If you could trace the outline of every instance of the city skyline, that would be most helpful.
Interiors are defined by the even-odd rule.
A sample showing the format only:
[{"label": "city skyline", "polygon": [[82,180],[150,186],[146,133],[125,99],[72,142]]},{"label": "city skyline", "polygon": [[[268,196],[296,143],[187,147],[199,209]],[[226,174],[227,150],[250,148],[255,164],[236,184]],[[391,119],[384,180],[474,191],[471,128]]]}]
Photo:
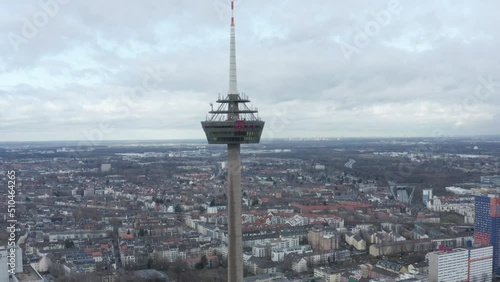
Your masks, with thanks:
[{"label": "city skyline", "polygon": [[[499,78],[499,56],[495,51],[499,43],[495,30],[499,5],[492,1],[477,3],[429,2],[424,5],[394,1],[361,1],[354,3],[298,3],[291,1],[254,1],[240,0],[237,4],[240,91],[250,96],[267,124],[262,139],[297,137],[432,137],[494,134],[500,118]],[[72,1],[52,0],[52,5],[9,3],[0,8],[3,21],[0,50],[0,106],[2,112],[0,141],[100,140],[133,140],[204,139],[198,125],[219,93],[224,96],[227,90],[227,58],[229,1],[219,0],[197,3],[158,2],[128,3],[87,1],[82,3]]]}]

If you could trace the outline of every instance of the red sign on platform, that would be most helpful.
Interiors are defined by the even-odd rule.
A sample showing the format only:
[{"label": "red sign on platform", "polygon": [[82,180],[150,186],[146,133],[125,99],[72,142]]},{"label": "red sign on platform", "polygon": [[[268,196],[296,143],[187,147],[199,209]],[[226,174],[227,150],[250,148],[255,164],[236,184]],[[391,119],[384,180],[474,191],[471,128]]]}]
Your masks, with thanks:
[{"label": "red sign on platform", "polygon": [[240,132],[244,130],[245,126],[244,122],[246,121],[242,120],[236,120],[235,123],[235,127],[236,131]]}]

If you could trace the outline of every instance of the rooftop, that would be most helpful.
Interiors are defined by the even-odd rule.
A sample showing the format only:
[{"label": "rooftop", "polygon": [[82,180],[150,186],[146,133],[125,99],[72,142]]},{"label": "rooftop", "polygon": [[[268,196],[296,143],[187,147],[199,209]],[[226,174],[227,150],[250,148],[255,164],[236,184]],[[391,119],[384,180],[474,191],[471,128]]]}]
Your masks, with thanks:
[{"label": "rooftop", "polygon": [[258,275],[256,276],[246,277],[242,280],[245,282],[272,282],[286,282],[291,281],[286,278],[284,274],[279,272],[275,272],[277,273]]},{"label": "rooftop", "polygon": [[15,275],[19,282],[28,282],[37,281],[43,281],[43,279],[38,272],[33,269],[30,265],[24,265],[23,268],[23,273],[19,273],[15,274]]}]

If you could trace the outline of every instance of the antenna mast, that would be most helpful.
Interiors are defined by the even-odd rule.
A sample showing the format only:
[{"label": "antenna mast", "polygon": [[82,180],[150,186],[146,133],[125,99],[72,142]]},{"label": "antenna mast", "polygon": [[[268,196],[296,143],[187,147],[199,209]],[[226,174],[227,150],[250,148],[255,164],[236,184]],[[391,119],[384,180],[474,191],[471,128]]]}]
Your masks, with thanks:
[{"label": "antenna mast", "polygon": [[234,0],[232,0],[231,3],[231,23],[230,52],[230,67],[229,78],[230,82],[229,87],[229,93],[227,94],[239,94],[237,88],[237,82],[236,61],[236,56],[235,35],[235,31],[234,10]]}]

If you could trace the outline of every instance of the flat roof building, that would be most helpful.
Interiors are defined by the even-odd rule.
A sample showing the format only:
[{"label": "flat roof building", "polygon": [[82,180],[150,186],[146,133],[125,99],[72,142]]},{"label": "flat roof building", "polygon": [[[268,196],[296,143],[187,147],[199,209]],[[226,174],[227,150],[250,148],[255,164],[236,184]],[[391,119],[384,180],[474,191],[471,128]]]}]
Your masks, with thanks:
[{"label": "flat roof building", "polygon": [[439,251],[429,253],[429,282],[456,281],[491,281],[492,277],[492,266],[493,248],[491,247],[472,248],[468,249],[462,248],[451,249],[441,247]]}]

